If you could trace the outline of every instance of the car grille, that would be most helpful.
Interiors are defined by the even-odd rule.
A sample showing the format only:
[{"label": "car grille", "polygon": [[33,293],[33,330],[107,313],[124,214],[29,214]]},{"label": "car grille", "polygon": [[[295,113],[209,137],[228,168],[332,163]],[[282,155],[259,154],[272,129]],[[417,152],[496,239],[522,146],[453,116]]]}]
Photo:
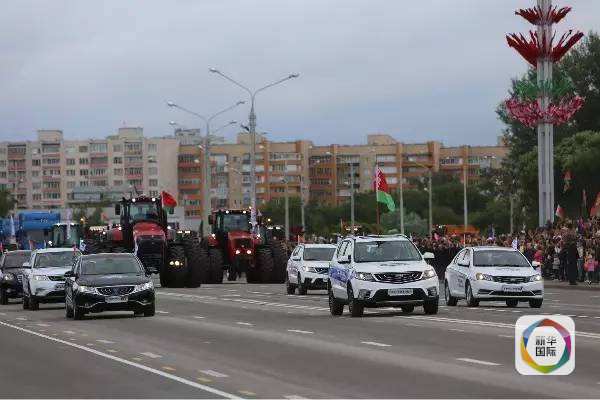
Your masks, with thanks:
[{"label": "car grille", "polygon": [[54,281],[65,281],[65,280],[64,276],[48,276],[49,280]]},{"label": "car grille", "polygon": [[530,279],[527,277],[505,276],[494,276],[493,279],[496,282],[508,283],[513,284],[524,283],[528,281]]},{"label": "car grille", "polygon": [[117,296],[130,294],[134,290],[134,286],[116,286],[112,287],[103,287],[97,288],[98,292],[103,295],[110,296]]},{"label": "car grille", "polygon": [[417,281],[421,278],[422,272],[418,271],[408,271],[410,272],[391,273],[387,273],[373,274],[378,281],[390,283],[397,283],[401,284],[404,283],[408,283]]},{"label": "car grille", "polygon": [[327,274],[329,269],[330,268],[324,267],[315,267],[316,272],[320,274]]}]

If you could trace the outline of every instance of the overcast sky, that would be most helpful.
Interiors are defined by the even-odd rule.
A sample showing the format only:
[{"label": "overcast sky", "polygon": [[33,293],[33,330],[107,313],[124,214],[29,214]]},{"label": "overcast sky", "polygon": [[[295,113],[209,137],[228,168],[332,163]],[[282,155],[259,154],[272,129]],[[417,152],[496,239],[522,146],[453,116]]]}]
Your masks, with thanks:
[{"label": "overcast sky", "polygon": [[[447,144],[494,144],[502,128],[493,110],[505,96],[511,78],[523,73],[527,67],[523,59],[505,45],[504,35],[509,32],[525,32],[530,26],[513,12],[516,8],[532,6],[534,0],[338,0],[102,0],[90,1],[34,0],[2,0],[0,16],[0,140],[34,139],[36,129],[63,129],[66,138],[103,137],[116,131],[119,126],[143,126],[146,136],[171,134],[170,119],[190,128],[200,125],[197,120],[164,105],[168,99],[207,115],[246,97],[244,92],[207,69],[214,66],[252,87],[258,87],[297,71],[301,77],[257,96],[258,129],[269,133],[272,140],[304,138],[319,144],[340,143],[363,143],[368,133],[385,132],[404,142],[440,140]],[[574,0],[557,4],[575,6],[573,12],[558,26],[560,33],[571,26],[584,31],[600,30],[600,0]],[[243,106],[217,121],[247,121],[248,106]],[[224,135],[232,139],[235,132],[231,127]]]}]

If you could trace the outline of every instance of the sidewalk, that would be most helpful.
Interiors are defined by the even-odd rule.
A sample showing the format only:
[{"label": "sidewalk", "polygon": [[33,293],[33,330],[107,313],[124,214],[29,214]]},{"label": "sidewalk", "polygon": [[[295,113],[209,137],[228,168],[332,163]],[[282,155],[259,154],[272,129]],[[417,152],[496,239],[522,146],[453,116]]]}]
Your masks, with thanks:
[{"label": "sidewalk", "polygon": [[600,291],[600,284],[593,284],[589,285],[585,282],[577,282],[577,285],[572,286],[567,282],[563,282],[556,280],[544,280],[544,289],[553,289],[557,288],[571,290],[577,290]]}]

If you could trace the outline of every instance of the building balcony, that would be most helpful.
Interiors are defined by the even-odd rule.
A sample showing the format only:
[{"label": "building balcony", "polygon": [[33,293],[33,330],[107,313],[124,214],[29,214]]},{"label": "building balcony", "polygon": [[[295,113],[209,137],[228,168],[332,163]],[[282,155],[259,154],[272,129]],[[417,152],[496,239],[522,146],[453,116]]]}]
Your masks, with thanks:
[{"label": "building balcony", "polygon": [[143,179],[143,174],[125,174],[125,178],[129,180],[138,179]]},{"label": "building balcony", "polygon": [[179,190],[196,190],[200,191],[203,187],[203,185],[201,184],[182,184],[178,185]]},{"label": "building balcony", "polygon": [[45,175],[43,176],[42,177],[42,181],[46,182],[55,181],[59,181],[61,180],[61,176],[59,175]]}]

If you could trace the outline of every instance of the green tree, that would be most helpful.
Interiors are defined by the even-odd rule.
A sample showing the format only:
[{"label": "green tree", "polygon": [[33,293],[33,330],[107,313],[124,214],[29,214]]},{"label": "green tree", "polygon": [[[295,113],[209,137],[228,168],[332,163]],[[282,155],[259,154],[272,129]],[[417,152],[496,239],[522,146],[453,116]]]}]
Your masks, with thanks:
[{"label": "green tree", "polygon": [[8,190],[4,189],[0,189],[0,216],[3,218],[7,216],[9,212],[13,209],[16,202],[12,195]]}]

